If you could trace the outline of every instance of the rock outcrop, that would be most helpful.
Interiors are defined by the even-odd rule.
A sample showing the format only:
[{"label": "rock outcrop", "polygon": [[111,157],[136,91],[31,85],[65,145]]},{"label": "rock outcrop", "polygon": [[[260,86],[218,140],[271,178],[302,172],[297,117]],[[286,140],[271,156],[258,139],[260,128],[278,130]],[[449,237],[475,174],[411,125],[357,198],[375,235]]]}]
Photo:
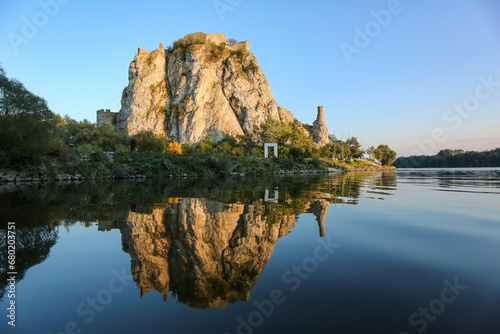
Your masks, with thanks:
[{"label": "rock outcrop", "polygon": [[323,146],[329,143],[330,141],[328,130],[324,118],[323,110],[323,106],[318,106],[318,110],[317,119],[315,120],[311,129],[311,134],[313,138],[314,143],[319,147]]},{"label": "rock outcrop", "polygon": [[[221,139],[227,134],[234,136],[245,134],[255,135],[255,126],[265,122],[269,116],[283,123],[290,123],[294,121],[294,117],[287,109],[278,107],[267,80],[250,49],[248,40],[231,46],[224,35],[219,33],[214,35],[201,32],[188,35],[174,43],[172,47],[165,49],[162,45],[156,50],[150,52],[140,49],[129,67],[129,84],[122,93],[122,106],[117,119],[117,129],[132,135],[143,130],[151,130],[156,134],[164,135],[173,140],[180,142],[196,143],[203,139]],[[325,142],[323,132],[328,133],[323,117],[316,136],[321,143]]]}]

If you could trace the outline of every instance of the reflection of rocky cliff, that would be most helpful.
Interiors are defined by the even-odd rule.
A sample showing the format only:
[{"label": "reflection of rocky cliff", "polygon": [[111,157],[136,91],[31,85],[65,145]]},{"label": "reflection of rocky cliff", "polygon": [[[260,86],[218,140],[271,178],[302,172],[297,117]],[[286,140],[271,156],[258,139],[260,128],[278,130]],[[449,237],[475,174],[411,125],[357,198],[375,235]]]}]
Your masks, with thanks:
[{"label": "reflection of rocky cliff", "polygon": [[132,257],[132,274],[143,295],[152,289],[163,293],[165,300],[171,290],[177,295],[178,300],[192,307],[199,308],[225,307],[228,302],[239,300],[249,301],[251,290],[257,282],[258,277],[268,262],[279,237],[287,235],[295,223],[296,213],[309,212],[316,214],[322,236],[324,233],[324,220],[329,204],[326,200],[299,203],[299,212],[284,212],[277,203],[266,203],[261,199],[248,204],[238,203],[227,204],[220,202],[203,200],[195,198],[174,199],[163,209],[156,209],[150,214],[129,213],[126,223],[121,224],[123,247]]}]

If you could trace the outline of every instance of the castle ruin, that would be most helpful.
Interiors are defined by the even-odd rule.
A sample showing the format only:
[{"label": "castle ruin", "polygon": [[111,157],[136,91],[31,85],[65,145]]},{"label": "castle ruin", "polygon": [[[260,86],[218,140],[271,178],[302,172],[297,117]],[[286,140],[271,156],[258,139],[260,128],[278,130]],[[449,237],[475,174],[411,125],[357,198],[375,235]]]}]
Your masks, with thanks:
[{"label": "castle ruin", "polygon": [[96,117],[97,125],[100,126],[104,124],[109,123],[115,127],[116,127],[117,122],[117,118],[118,112],[111,112],[110,109],[101,109],[96,111]]}]

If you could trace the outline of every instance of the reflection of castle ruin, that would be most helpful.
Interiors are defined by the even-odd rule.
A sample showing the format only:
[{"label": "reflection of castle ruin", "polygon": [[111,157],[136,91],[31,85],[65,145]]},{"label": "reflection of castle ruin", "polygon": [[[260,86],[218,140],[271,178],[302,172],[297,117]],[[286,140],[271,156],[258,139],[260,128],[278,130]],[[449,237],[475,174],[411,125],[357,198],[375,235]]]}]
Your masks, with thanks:
[{"label": "reflection of castle ruin", "polygon": [[130,253],[132,274],[143,295],[152,290],[160,291],[166,299],[170,291],[176,294],[179,301],[196,308],[224,308],[228,302],[239,300],[249,301],[251,290],[257,282],[258,277],[268,262],[279,237],[288,235],[295,225],[296,215],[305,212],[314,213],[317,217],[320,233],[324,237],[324,222],[329,204],[326,200],[320,199],[309,202],[300,201],[296,212],[288,212],[275,203],[266,203],[260,200],[245,204],[241,203],[226,204],[221,202],[203,200],[195,198],[174,199],[164,208],[154,210],[149,214],[130,212],[125,222],[120,225],[124,251]]}]

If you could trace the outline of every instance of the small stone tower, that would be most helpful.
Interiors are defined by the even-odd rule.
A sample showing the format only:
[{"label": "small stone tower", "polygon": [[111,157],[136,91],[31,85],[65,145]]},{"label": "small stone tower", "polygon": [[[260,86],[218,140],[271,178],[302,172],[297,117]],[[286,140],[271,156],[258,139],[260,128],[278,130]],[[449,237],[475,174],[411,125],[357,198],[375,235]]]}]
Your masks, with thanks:
[{"label": "small stone tower", "polygon": [[114,126],[116,126],[118,112],[111,112],[110,109],[101,109],[96,111],[96,117],[97,125],[99,126],[107,123],[111,123]]},{"label": "small stone tower", "polygon": [[330,141],[328,130],[324,118],[323,110],[323,106],[318,106],[318,111],[317,118],[314,122],[312,128],[311,135],[312,133],[314,143],[318,146],[316,147],[321,147],[329,143]]}]

